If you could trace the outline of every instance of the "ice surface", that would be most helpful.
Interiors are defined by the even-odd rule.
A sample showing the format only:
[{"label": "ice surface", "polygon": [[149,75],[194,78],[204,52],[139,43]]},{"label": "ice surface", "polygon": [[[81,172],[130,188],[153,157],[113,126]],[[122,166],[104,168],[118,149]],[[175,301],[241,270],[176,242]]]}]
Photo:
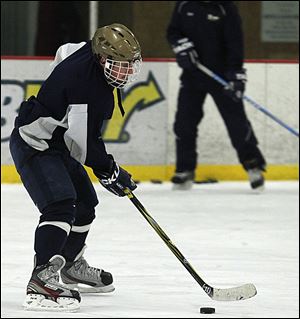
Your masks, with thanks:
[{"label": "ice surface", "polygon": [[[79,313],[45,313],[23,311],[22,306],[26,286],[32,270],[33,260],[33,235],[40,215],[22,185],[14,185],[2,184],[1,219],[1,317],[30,318],[53,317],[64,318],[212,318],[295,318],[299,316],[299,183],[295,182],[267,182],[264,194],[253,194],[247,182],[222,182],[215,184],[198,184],[190,191],[172,191],[170,183],[159,184],[141,183],[135,193],[137,197],[193,267],[201,278],[209,284],[219,288],[232,287],[247,283],[254,283],[259,293],[253,298],[248,300],[231,302],[219,302],[211,300],[173,254],[128,198],[119,198],[108,192],[99,185],[94,184],[100,199],[97,209],[97,215],[87,241],[86,258],[91,265],[101,267],[113,273],[116,291],[105,295],[82,295],[81,309]],[[212,315],[199,313],[199,307],[216,307],[216,313]]]}]

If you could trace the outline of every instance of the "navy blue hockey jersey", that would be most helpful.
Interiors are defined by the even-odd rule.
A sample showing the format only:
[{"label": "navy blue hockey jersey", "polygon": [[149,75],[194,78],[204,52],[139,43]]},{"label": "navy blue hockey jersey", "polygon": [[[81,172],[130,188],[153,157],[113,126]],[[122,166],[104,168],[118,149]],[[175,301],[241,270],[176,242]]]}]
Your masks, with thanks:
[{"label": "navy blue hockey jersey", "polygon": [[37,152],[43,152],[50,148],[69,152],[71,156],[79,162],[88,166],[97,171],[107,171],[111,161],[111,156],[107,154],[104,143],[101,137],[101,129],[104,121],[112,117],[114,106],[113,88],[107,82],[102,68],[92,53],[91,42],[89,41],[58,64],[43,84],[37,96],[31,98],[21,104],[20,110],[15,122],[15,128],[12,134],[19,140],[21,156],[19,161],[25,161]]}]

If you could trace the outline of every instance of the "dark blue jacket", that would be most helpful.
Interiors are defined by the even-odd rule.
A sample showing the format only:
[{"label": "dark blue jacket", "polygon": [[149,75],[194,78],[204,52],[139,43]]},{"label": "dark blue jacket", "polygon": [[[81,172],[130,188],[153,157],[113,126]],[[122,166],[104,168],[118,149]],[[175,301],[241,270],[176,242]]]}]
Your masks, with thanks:
[{"label": "dark blue jacket", "polygon": [[240,70],[243,64],[244,54],[243,34],[242,31],[241,20],[236,7],[231,1],[212,1],[208,2],[200,1],[178,1],[176,5],[169,25],[167,29],[167,39],[172,46],[175,45],[177,40],[186,37],[194,43],[200,62],[216,73],[222,75],[229,70]]}]

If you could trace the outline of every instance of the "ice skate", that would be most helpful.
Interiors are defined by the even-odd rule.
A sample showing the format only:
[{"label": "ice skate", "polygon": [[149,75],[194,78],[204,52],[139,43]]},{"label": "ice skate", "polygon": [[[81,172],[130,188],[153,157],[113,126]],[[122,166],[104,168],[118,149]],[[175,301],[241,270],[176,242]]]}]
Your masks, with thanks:
[{"label": "ice skate", "polygon": [[185,171],[183,172],[176,172],[174,176],[173,176],[171,180],[173,184],[173,190],[189,190],[192,188],[195,175],[193,171]]},{"label": "ice skate", "polygon": [[104,270],[89,266],[89,265],[82,255],[85,248],[85,246],[76,258],[74,262],[67,262],[61,270],[61,278],[64,284],[66,284],[69,288],[73,289],[77,288],[80,292],[85,293],[107,293],[116,290],[112,284],[113,280],[111,273],[104,271]]},{"label": "ice skate", "polygon": [[74,312],[80,309],[80,304],[81,298],[78,291],[69,289],[69,288],[59,283],[59,276],[58,271],[65,265],[65,259],[59,255],[54,255],[47,264],[38,266],[34,268],[31,278],[27,286],[27,295],[23,304],[25,310],[38,311],[47,311],[70,312]]},{"label": "ice skate", "polygon": [[252,168],[254,169],[250,169],[247,171],[249,178],[250,184],[252,189],[256,191],[261,192],[264,190],[264,177],[262,173],[262,170],[258,168]]}]

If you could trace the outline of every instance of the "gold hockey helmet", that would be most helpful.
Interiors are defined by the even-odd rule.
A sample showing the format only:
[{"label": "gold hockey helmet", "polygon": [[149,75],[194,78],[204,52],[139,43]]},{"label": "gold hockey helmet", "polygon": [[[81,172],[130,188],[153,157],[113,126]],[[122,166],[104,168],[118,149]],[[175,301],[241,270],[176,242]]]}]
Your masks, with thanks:
[{"label": "gold hockey helmet", "polygon": [[106,60],[104,68],[104,72],[109,84],[115,87],[120,88],[124,87],[126,84],[135,80],[140,70],[142,58],[141,57],[141,48],[138,41],[132,32],[124,25],[117,23],[112,24],[97,29],[92,39],[92,50],[95,55],[105,58]]}]

